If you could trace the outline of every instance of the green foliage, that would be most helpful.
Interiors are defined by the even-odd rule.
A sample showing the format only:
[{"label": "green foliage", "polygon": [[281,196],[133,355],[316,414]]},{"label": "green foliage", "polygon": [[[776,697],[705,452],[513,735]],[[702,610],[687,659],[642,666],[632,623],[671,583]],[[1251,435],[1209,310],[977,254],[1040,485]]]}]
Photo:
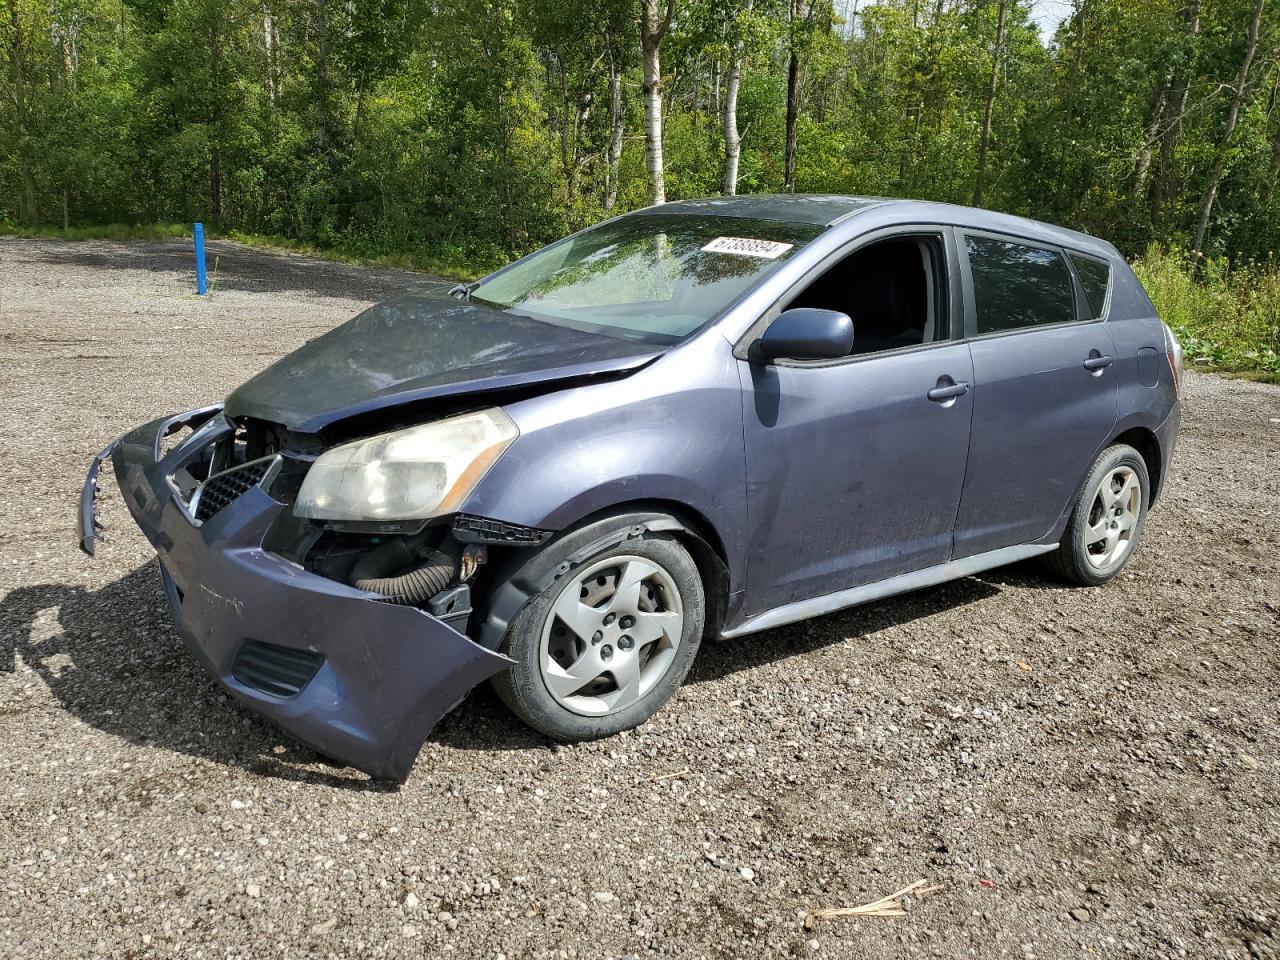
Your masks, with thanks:
[{"label": "green foliage", "polygon": [[1257,375],[1280,382],[1280,265],[1244,263],[1233,266],[1221,257],[1204,261],[1198,278],[1192,275],[1185,252],[1167,250],[1155,244],[1133,265],[1158,311],[1179,336],[1189,365]]},{"label": "green foliage", "polygon": [[[497,265],[582,226],[647,202],[635,0],[218,0],[2,0],[0,21],[0,225],[32,231],[67,222],[69,235],[105,224],[204,221],[211,230],[467,273]],[[1225,139],[1226,119],[1254,1],[1080,0],[1053,37],[1040,36],[1027,0],[889,0],[839,7],[829,0],[680,0],[662,49],[667,191],[673,199],[718,193],[724,156],[723,106],[731,59],[742,49],[740,191],[782,190],[789,58],[798,55],[797,189],[968,201],[974,191],[979,144],[993,70],[997,81],[983,199],[994,207],[1084,229],[1110,239],[1131,257],[1149,248],[1141,267],[1187,337],[1217,363],[1264,368],[1274,355],[1276,271],[1249,264],[1274,261],[1280,238],[1280,81],[1276,14],[1268,9],[1236,130]],[[1188,246],[1216,157],[1226,160],[1211,219],[1202,281],[1194,282],[1172,250]],[[616,128],[624,138],[615,169],[609,147]],[[610,77],[622,92],[615,124]],[[1001,3],[1007,13],[1004,40],[997,43]]]}]

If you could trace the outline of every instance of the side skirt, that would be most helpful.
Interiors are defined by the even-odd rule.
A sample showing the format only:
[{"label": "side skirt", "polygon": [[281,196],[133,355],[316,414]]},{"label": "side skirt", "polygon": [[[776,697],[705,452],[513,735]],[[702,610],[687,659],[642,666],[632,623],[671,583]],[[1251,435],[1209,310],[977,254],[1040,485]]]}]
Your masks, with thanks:
[{"label": "side skirt", "polygon": [[784,605],[762,613],[733,628],[722,631],[722,637],[733,638],[789,624],[868,602],[953,580],[1009,564],[1057,549],[1057,543],[1013,546],[951,561],[887,579],[814,598]]}]

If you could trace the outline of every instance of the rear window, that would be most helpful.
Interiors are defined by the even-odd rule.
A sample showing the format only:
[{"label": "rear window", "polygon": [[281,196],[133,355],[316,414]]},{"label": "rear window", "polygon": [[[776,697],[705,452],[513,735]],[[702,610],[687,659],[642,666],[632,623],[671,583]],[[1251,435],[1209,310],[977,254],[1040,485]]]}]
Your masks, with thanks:
[{"label": "rear window", "polygon": [[966,244],[973,282],[976,314],[976,334],[984,334],[1068,322],[1075,319],[1071,274],[1061,253],[1054,250],[1008,241],[969,235]]},{"label": "rear window", "polygon": [[1109,263],[1082,254],[1070,253],[1070,258],[1080,280],[1094,317],[1102,317],[1110,282],[1111,270]]}]

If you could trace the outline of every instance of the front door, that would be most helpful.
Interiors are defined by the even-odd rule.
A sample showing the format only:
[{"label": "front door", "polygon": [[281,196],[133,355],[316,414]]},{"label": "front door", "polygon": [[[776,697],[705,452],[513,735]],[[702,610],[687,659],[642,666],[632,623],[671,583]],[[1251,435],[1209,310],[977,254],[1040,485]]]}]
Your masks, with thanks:
[{"label": "front door", "polygon": [[1051,534],[1116,422],[1118,398],[1115,351],[1104,322],[1094,319],[1059,249],[993,235],[965,234],[962,246],[967,262],[966,333],[970,335],[975,382],[972,434],[966,480],[955,532],[955,557],[960,558],[1040,540]]},{"label": "front door", "polygon": [[741,361],[748,485],[748,615],[945,562],[951,558],[953,527],[963,485],[973,403],[973,375],[968,345],[949,338],[948,315],[953,312],[945,232],[915,233],[868,242],[823,272],[785,306],[823,307],[848,312],[855,322],[854,353],[846,359],[816,363]]},{"label": "front door", "polygon": [[744,413],[748,483],[748,516],[751,532],[748,566],[749,614],[946,562],[951,557],[953,528],[963,485],[974,392],[931,400],[951,384],[973,383],[968,346],[962,343],[944,343],[928,349],[888,354],[836,365],[752,367],[748,381],[753,384]]}]

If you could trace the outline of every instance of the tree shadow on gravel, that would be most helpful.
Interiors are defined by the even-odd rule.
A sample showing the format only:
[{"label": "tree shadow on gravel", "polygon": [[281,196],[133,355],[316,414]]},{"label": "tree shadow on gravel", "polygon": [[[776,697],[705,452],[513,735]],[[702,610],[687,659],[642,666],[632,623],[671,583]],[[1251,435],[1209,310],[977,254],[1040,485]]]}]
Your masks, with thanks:
[{"label": "tree shadow on gravel", "polygon": [[331,772],[314,768],[326,761],[241,705],[207,675],[172,626],[154,560],[96,591],[58,583],[17,588],[0,600],[0,672],[14,672],[19,658],[38,674],[67,711],[86,724],[140,746],[151,746],[238,767],[266,776],[357,790],[392,791],[397,787],[340,767]]},{"label": "tree shadow on gravel", "polygon": [[[208,242],[206,260],[214,296],[219,291],[237,291],[268,294],[303,294],[315,297],[351,299],[386,299],[409,292],[446,292],[454,283],[433,276],[375,267],[369,268],[302,255],[259,250],[224,241]],[[110,241],[83,241],[36,248],[41,262],[104,271],[127,269],[162,275],[166,289],[190,274],[190,294],[195,295],[195,261],[190,241],[175,240],[162,243],[125,243]]]}]

